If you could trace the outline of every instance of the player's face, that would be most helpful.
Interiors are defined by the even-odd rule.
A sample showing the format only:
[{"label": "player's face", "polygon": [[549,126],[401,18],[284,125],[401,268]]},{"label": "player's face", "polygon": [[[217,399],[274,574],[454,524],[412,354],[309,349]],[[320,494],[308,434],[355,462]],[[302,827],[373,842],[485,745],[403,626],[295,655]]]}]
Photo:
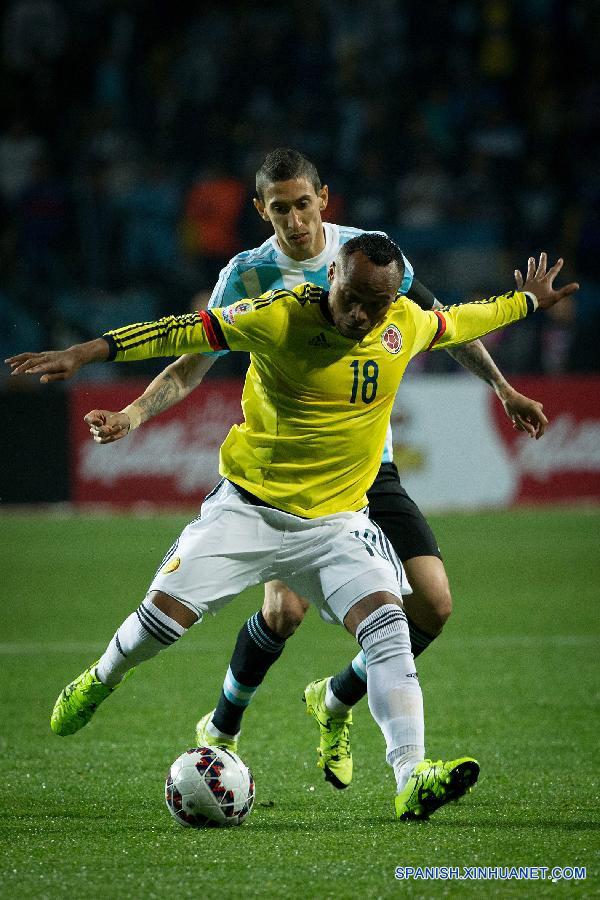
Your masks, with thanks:
[{"label": "player's face", "polygon": [[305,178],[298,178],[269,184],[264,192],[263,202],[256,198],[253,203],[263,219],[271,223],[282,251],[294,260],[302,261],[316,256],[324,250],[325,244],[321,213],[326,208],[328,197],[328,189],[326,185],[317,193],[311,182]]},{"label": "player's face", "polygon": [[331,284],[329,296],[329,309],[335,326],[343,336],[359,342],[372,330],[382,322],[395,299],[402,280],[403,274],[395,263],[385,266],[374,265],[361,251],[357,251],[341,264],[332,263],[329,274]]}]

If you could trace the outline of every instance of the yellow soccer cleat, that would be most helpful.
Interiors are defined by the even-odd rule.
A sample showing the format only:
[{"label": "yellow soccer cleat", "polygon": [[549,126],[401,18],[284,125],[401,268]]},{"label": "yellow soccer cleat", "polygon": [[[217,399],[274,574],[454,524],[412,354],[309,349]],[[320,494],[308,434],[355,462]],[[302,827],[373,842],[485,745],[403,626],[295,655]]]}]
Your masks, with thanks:
[{"label": "yellow soccer cleat", "polygon": [[425,760],[416,766],[405,788],[395,799],[395,809],[397,818],[404,821],[417,820],[425,820],[440,807],[451,801],[456,800],[468,792],[478,779],[480,768],[476,760],[469,757],[464,757],[448,762]]},{"label": "yellow soccer cleat", "polygon": [[352,723],[352,714],[351,710],[339,717],[335,717],[326,709],[325,700],[328,678],[311,682],[305,689],[302,700],[306,703],[307,713],[313,716],[319,725],[320,733],[320,744],[317,750],[319,757],[318,766],[324,770],[325,779],[339,789],[344,789],[351,783],[353,775],[353,762],[350,747],[350,740],[349,729]]},{"label": "yellow soccer cleat", "polygon": [[228,749],[234,752],[237,752],[239,738],[239,734],[232,737],[217,737],[211,734],[207,730],[207,726],[211,721],[215,710],[212,710],[198,721],[196,727],[196,737],[197,747],[207,746],[212,747],[218,747]]},{"label": "yellow soccer cleat", "polygon": [[[118,686],[110,687],[101,682],[96,675],[97,661],[63,689],[56,701],[52,714],[50,724],[52,731],[59,735],[64,736],[75,733],[88,723],[98,707]],[[130,674],[131,670],[125,674],[125,678]]]}]

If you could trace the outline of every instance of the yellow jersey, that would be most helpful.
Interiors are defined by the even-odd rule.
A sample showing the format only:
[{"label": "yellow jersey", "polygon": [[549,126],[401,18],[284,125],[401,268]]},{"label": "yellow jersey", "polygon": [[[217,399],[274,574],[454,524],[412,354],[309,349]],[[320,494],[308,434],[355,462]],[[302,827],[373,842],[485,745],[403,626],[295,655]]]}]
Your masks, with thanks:
[{"label": "yellow jersey", "polygon": [[242,394],[243,423],[232,427],[220,450],[220,474],[275,508],[306,518],[359,510],[367,504],[366,493],[377,475],[394,398],[408,363],[419,352],[468,342],[526,316],[537,305],[533,296],[518,291],[476,302],[426,312],[404,296],[392,304],[383,322],[358,342],[343,336],[333,324],[328,307],[328,292],[307,282],[291,290],[272,290],[255,299],[241,300],[228,307],[175,316],[116,329],[105,334],[113,361],[126,361],[222,350],[249,351],[251,360]]}]

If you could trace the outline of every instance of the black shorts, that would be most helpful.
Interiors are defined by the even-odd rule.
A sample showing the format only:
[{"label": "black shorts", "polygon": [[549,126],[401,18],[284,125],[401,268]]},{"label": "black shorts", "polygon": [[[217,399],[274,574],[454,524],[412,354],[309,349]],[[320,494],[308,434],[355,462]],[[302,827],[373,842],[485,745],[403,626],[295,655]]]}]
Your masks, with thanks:
[{"label": "black shorts", "polygon": [[408,495],[401,484],[396,465],[392,463],[383,463],[371,488],[367,493],[369,504],[369,516],[383,531],[392,544],[396,553],[402,562],[417,556],[434,556],[441,559],[441,554],[433,532],[418,507]]}]

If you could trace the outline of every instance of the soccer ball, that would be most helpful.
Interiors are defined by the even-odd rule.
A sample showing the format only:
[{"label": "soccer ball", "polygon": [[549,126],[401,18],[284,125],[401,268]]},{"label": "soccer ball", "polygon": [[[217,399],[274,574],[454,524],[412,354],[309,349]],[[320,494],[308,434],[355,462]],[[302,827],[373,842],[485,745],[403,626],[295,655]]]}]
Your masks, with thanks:
[{"label": "soccer ball", "polygon": [[227,749],[204,746],[187,750],[174,761],[167,776],[165,787],[165,800],[170,813],[181,826],[198,828],[239,825],[248,817],[254,804],[255,788],[251,772],[238,755]]}]

